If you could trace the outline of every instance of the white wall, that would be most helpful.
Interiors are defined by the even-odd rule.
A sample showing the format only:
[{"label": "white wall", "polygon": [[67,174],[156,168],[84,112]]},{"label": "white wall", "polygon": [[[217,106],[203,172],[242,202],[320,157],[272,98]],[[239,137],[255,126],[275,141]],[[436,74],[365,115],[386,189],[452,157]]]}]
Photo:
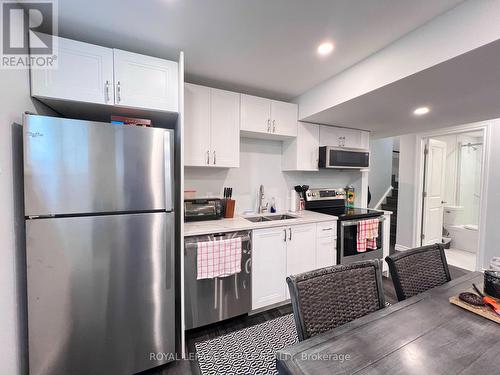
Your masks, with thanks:
[{"label": "white wall", "polygon": [[20,312],[23,308],[22,296],[24,292],[22,283],[18,283],[21,271],[18,248],[16,251],[16,228],[20,223],[15,220],[16,215],[15,208],[15,193],[13,185],[13,140],[14,134],[13,123],[21,124],[23,111],[36,111],[29,97],[29,86],[28,72],[20,70],[0,70],[0,209],[0,308],[1,312],[0,327],[0,350],[2,354],[0,362],[0,374],[16,375],[24,372],[22,361],[23,353],[21,346],[25,332],[24,319]]},{"label": "white wall", "polygon": [[369,207],[373,208],[382,197],[391,185],[393,149],[394,145],[393,138],[389,138],[375,139],[370,141],[370,171],[368,177],[368,183],[371,194],[371,200]]},{"label": "white wall", "polygon": [[361,173],[357,171],[323,170],[316,172],[281,172],[281,142],[265,140],[242,138],[240,146],[240,168],[225,169],[211,168],[197,168],[189,167],[185,168],[185,190],[196,189],[198,197],[222,197],[223,187],[233,187],[233,197],[236,201],[236,212],[241,213],[248,210],[256,211],[258,203],[258,192],[260,184],[264,185],[266,198],[270,199],[275,196],[278,210],[285,210],[289,208],[287,199],[289,190],[295,185],[301,185],[306,184],[312,187],[343,187],[352,183],[356,190],[357,204],[360,205]]},{"label": "white wall", "polygon": [[416,163],[416,135],[405,135],[400,137],[399,172],[398,210],[397,217],[397,222],[396,245],[412,248],[413,247],[415,231],[416,230],[414,220],[415,206],[414,208],[416,185],[415,187],[416,175],[415,169]]}]

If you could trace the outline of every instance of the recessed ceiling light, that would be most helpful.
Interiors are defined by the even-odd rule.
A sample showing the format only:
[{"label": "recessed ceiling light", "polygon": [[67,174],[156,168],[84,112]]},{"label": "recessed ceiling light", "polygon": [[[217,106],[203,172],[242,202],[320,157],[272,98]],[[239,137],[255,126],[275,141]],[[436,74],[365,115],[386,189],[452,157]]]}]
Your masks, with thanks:
[{"label": "recessed ceiling light", "polygon": [[413,113],[418,116],[423,115],[429,113],[430,110],[429,107],[419,107],[414,110]]},{"label": "recessed ceiling light", "polygon": [[330,42],[325,42],[321,44],[320,44],[317,49],[318,54],[325,56],[329,54],[333,51],[334,47],[332,43]]}]

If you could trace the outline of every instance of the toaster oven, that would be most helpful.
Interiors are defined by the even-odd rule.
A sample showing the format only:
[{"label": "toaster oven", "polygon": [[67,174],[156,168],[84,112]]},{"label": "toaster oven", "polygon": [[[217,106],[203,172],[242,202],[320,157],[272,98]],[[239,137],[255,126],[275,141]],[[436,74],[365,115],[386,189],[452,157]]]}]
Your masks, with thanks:
[{"label": "toaster oven", "polygon": [[223,212],[222,203],[220,199],[216,198],[209,198],[205,199],[188,199],[184,200],[184,222],[194,221],[211,220],[221,219],[223,216]]}]

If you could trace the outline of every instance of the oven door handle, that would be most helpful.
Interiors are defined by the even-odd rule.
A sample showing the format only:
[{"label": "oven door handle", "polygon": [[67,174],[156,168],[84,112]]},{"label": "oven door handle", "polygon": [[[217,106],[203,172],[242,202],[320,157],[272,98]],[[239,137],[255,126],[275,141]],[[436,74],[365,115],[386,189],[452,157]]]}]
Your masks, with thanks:
[{"label": "oven door handle", "polygon": [[[371,218],[367,218],[365,219],[361,219],[349,221],[341,221],[341,225],[342,227],[358,225],[357,224],[360,222],[365,220],[369,220]],[[383,216],[380,216],[378,220],[381,222],[385,221],[387,219]]]}]

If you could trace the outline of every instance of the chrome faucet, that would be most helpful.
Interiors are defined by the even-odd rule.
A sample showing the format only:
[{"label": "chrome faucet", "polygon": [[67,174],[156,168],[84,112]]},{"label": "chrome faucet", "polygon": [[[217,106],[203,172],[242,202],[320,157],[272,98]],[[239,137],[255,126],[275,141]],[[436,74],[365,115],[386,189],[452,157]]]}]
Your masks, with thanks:
[{"label": "chrome faucet", "polygon": [[264,193],[264,186],[262,185],[260,185],[259,192],[259,200],[258,213],[263,213],[267,211],[268,207],[268,203],[267,202],[265,206],[263,205],[265,196]]}]

